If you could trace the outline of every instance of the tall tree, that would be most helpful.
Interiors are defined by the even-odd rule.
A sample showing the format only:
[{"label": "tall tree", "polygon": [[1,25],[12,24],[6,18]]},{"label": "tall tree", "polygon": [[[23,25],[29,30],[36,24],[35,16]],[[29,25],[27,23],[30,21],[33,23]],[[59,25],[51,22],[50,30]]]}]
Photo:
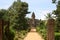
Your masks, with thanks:
[{"label": "tall tree", "polygon": [[46,17],[48,19],[49,19],[53,18],[51,13],[48,13]]},{"label": "tall tree", "polygon": [[[15,25],[13,25],[15,29],[19,30],[23,29],[27,29],[27,20],[25,18],[26,14],[28,14],[28,4],[26,2],[22,2],[18,0],[17,1],[16,0],[10,8],[9,9],[11,15],[13,15],[9,17],[13,17],[12,18],[10,22],[12,23],[12,21],[14,21],[13,24]],[[12,24],[11,23],[11,25],[12,25]]]},{"label": "tall tree", "polygon": [[[56,15],[56,26],[57,26],[57,31],[60,32],[60,1],[58,0],[58,2],[57,2],[57,9],[54,11],[54,14]],[[56,0],[55,0],[56,1]],[[56,2],[55,3],[56,3]]]}]

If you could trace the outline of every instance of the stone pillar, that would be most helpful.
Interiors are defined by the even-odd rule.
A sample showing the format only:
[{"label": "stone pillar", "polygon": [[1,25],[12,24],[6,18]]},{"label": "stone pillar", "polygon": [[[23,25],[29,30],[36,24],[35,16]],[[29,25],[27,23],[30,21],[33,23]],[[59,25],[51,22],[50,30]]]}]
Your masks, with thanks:
[{"label": "stone pillar", "polygon": [[0,20],[0,40],[2,40],[3,36],[3,20]]},{"label": "stone pillar", "polygon": [[48,19],[47,26],[47,40],[54,40],[54,19]]}]

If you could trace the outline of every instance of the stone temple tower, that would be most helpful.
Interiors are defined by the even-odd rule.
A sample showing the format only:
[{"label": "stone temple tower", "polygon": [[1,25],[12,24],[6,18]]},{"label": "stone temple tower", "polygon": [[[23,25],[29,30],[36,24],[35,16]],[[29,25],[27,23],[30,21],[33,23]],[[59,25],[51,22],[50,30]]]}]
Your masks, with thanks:
[{"label": "stone temple tower", "polygon": [[35,19],[35,15],[33,11],[31,18],[32,16],[32,19]]},{"label": "stone temple tower", "polygon": [[33,11],[31,18],[32,16],[31,21],[31,27],[34,28],[36,27],[35,19],[35,15]]}]

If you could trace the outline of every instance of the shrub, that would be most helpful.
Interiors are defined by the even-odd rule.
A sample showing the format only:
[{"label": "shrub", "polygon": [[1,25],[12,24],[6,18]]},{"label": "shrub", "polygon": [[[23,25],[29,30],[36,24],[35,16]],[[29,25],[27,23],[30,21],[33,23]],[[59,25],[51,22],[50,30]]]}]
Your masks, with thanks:
[{"label": "shrub", "polygon": [[60,33],[55,33],[55,40],[60,40]]},{"label": "shrub", "polygon": [[3,40],[14,40],[14,35],[15,37],[14,31],[13,33],[10,29],[9,31],[5,30],[4,36]]}]

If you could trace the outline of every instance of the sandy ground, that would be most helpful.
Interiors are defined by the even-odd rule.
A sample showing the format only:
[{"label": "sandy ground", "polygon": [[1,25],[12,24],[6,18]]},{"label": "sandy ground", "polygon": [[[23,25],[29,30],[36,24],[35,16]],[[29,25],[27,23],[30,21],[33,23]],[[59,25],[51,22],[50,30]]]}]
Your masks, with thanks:
[{"label": "sandy ground", "polygon": [[30,31],[24,39],[25,40],[44,40],[41,35],[36,32],[36,29],[31,29],[31,33]]}]

